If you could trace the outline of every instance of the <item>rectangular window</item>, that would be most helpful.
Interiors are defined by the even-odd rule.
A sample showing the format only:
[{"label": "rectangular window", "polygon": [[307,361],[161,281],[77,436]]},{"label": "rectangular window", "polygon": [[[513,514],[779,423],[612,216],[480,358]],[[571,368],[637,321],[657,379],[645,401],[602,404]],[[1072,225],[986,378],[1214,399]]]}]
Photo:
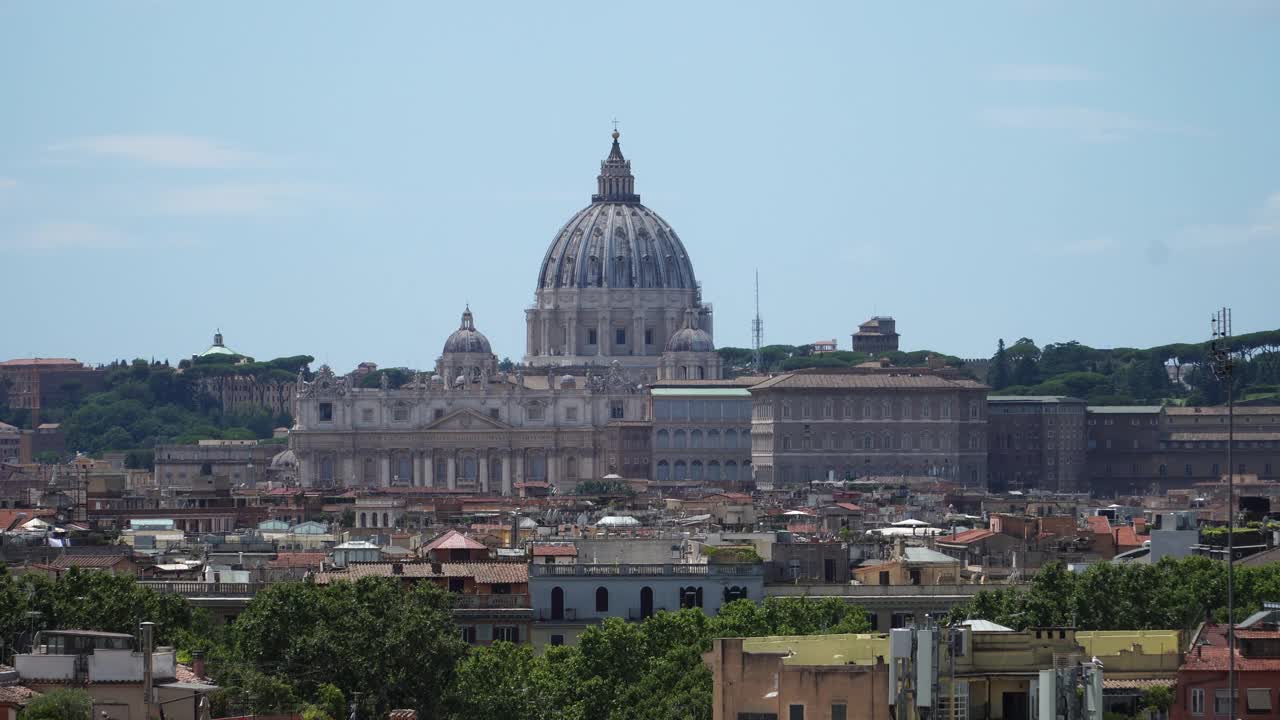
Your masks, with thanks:
[{"label": "rectangular window", "polygon": [[460,628],[461,638],[467,644],[476,644],[476,628],[473,626],[465,626]]},{"label": "rectangular window", "polygon": [[519,626],[494,626],[494,641],[504,641],[514,643],[519,643]]},{"label": "rectangular window", "polygon": [[333,419],[333,404],[329,402],[323,402],[319,404],[319,414],[321,422],[331,422]]},{"label": "rectangular window", "polygon": [[1269,688],[1249,688],[1246,695],[1247,709],[1248,713],[1269,713],[1272,709],[1272,700]]},{"label": "rectangular window", "polygon": [[526,408],[526,416],[528,420],[542,420],[544,417],[544,408],[540,405],[531,405]]},{"label": "rectangular window", "polygon": [[444,409],[440,408],[436,408],[433,412],[433,417],[435,420],[439,420],[443,418],[444,414]]},{"label": "rectangular window", "polygon": [[789,704],[788,720],[805,720],[805,707],[801,704]]},{"label": "rectangular window", "polygon": [[831,706],[830,720],[847,720],[847,704],[843,703],[833,703]]},{"label": "rectangular window", "polygon": [[500,413],[499,408],[489,408],[489,418],[496,420],[500,419]]},{"label": "rectangular window", "polygon": [[[1232,711],[1232,697],[1227,689],[1216,689],[1214,695],[1214,715],[1232,716]],[[1238,689],[1233,697],[1238,703]]]},{"label": "rectangular window", "polygon": [[578,417],[578,407],[565,407],[565,417],[566,421],[572,422],[577,421]]},{"label": "rectangular window", "polygon": [[645,345],[653,345],[653,328],[646,328],[644,338],[645,336]]},{"label": "rectangular window", "polygon": [[597,345],[597,329],[588,329],[587,334],[587,345]]},{"label": "rectangular window", "polygon": [[367,423],[373,423],[373,409],[369,408],[364,408],[366,409],[362,409],[362,422]]},{"label": "rectangular window", "polygon": [[550,644],[553,646],[564,646],[564,636],[560,634],[553,634],[550,638]]},{"label": "rectangular window", "polygon": [[626,332],[625,328],[615,328],[615,345],[626,345]]},{"label": "rectangular window", "polygon": [[623,402],[615,402],[611,404],[610,415],[612,419],[624,419],[625,414],[624,411],[625,406]]},{"label": "rectangular window", "polygon": [[1190,697],[1191,713],[1195,715],[1203,715],[1205,710],[1205,692],[1203,688],[1192,688],[1190,691]]}]

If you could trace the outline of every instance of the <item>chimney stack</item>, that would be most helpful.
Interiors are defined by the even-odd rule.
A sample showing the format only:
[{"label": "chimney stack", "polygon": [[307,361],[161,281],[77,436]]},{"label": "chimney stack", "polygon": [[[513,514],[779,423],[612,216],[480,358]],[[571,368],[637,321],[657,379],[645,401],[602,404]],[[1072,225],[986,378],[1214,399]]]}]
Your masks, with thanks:
[{"label": "chimney stack", "polygon": [[394,562],[396,563],[392,563],[391,568],[392,574],[398,576],[403,575],[403,571],[404,569],[403,564],[399,562]]},{"label": "chimney stack", "polygon": [[206,677],[205,670],[205,662],[204,653],[201,651],[192,651],[192,669],[197,678],[202,679]]}]

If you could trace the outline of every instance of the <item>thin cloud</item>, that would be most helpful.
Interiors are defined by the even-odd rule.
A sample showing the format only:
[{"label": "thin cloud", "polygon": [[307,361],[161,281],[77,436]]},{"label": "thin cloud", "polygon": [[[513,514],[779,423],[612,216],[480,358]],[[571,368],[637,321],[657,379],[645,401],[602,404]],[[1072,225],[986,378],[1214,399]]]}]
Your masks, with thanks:
[{"label": "thin cloud", "polygon": [[104,135],[79,138],[51,145],[49,149],[58,156],[66,158],[80,156],[120,159],[156,167],[191,169],[219,169],[256,167],[268,164],[265,157],[211,138],[185,135]]},{"label": "thin cloud", "polygon": [[279,182],[234,182],[177,188],[161,191],[153,200],[148,202],[148,209],[169,214],[184,215],[255,215],[289,211],[298,208],[303,202],[323,194],[323,189],[317,186],[303,183]]},{"label": "thin cloud", "polygon": [[1036,83],[1054,83],[1079,82],[1094,78],[1093,72],[1086,67],[1066,64],[1001,64],[991,67],[988,75],[991,79],[1003,82]]},{"label": "thin cloud", "polygon": [[980,118],[989,126],[998,128],[1069,133],[1091,141],[1104,141],[1122,139],[1140,131],[1152,129],[1149,124],[1130,114],[1093,108],[1073,106],[1043,107],[1030,106],[1026,107],[997,107],[984,109]]},{"label": "thin cloud", "polygon": [[1280,192],[1275,192],[1269,196],[1257,210],[1246,221],[1238,223],[1210,224],[1193,226],[1186,229],[1181,233],[1179,245],[1191,248],[1217,248],[1249,244],[1259,242],[1280,241]]},{"label": "thin cloud", "polygon": [[11,246],[19,249],[42,250],[85,249],[120,249],[134,247],[135,243],[128,237],[112,229],[91,223],[75,221],[51,221],[37,224],[26,231],[12,236]]}]

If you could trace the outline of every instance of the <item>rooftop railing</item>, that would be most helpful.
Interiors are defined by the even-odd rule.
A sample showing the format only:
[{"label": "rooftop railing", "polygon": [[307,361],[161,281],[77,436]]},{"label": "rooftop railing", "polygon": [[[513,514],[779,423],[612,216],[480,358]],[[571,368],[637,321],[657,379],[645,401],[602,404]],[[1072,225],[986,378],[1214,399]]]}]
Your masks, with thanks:
[{"label": "rooftop railing", "polygon": [[763,576],[764,572],[763,566],[757,563],[711,564],[671,563],[661,564],[655,563],[633,564],[535,564],[530,566],[530,576],[575,577],[663,576]]}]

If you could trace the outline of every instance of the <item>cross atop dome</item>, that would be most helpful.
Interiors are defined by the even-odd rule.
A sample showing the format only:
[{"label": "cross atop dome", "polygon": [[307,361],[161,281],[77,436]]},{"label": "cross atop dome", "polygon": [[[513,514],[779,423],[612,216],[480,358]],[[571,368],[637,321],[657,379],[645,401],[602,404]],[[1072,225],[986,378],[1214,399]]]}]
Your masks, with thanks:
[{"label": "cross atop dome", "polygon": [[640,196],[635,193],[634,180],[629,161],[625,159],[620,148],[619,135],[615,119],[612,135],[613,141],[609,155],[601,164],[601,171],[598,177],[598,192],[592,196],[592,203],[601,202],[640,203]]}]

